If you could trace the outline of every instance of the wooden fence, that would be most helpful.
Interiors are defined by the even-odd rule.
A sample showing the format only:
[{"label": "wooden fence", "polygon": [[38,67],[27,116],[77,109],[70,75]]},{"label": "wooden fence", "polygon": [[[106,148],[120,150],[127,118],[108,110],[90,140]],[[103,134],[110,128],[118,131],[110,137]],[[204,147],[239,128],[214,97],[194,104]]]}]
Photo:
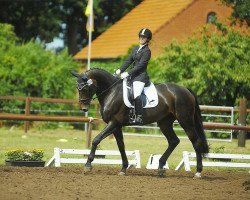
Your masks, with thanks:
[{"label": "wooden fence", "polygon": [[[99,105],[97,101],[93,101],[93,103],[96,107],[96,118],[86,117],[61,116],[53,116],[31,115],[30,113],[31,103],[34,102],[58,103],[65,104],[78,104],[78,101],[70,99],[60,99],[42,98],[26,97],[4,96],[0,96],[0,100],[20,100],[25,101],[25,114],[18,114],[0,113],[0,120],[12,120],[25,121],[25,132],[27,132],[29,128],[29,121],[47,121],[70,122],[83,122],[88,124],[86,137],[87,137],[86,147],[90,146],[92,126],[92,123],[98,124],[103,121],[97,117],[99,117],[98,110]],[[239,136],[239,146],[245,146],[245,139],[246,131],[250,131],[250,126],[246,126],[246,118],[247,114],[250,110],[246,108],[246,99],[241,99],[239,108],[235,108],[234,110],[239,113],[239,125],[233,125],[213,123],[204,123],[204,128],[209,129],[217,128],[218,129],[226,129],[241,130]],[[206,111],[208,110],[215,111],[231,112],[231,109],[224,108],[202,108],[201,106],[201,110]]]},{"label": "wooden fence", "polygon": [[[78,106],[79,102],[77,100],[67,99],[61,99],[47,98],[27,97],[6,96],[5,96],[0,96],[0,100],[16,100],[25,101],[25,116],[29,116],[30,115],[31,107],[32,102],[40,102],[49,103],[66,104],[71,104],[69,105],[77,104]],[[25,121],[24,125],[25,129],[25,132],[27,132],[29,128],[29,121],[59,121],[63,119],[63,122],[86,122],[80,120],[80,116],[79,118],[64,116],[65,117],[59,116],[53,116],[55,117],[45,116],[36,118],[35,120],[34,115],[33,118],[34,120],[29,120],[28,117],[25,119],[21,119]],[[97,101],[93,101],[92,104],[96,106],[96,109],[94,110],[98,111],[99,105]],[[19,116],[16,120],[21,120],[20,118],[24,117],[23,116]],[[15,120],[14,117],[15,116],[9,116],[13,119],[11,120]],[[99,116],[98,112],[96,112],[96,116]],[[48,117],[48,120],[46,120],[46,117]],[[7,115],[3,115],[6,117],[7,117]]]}]

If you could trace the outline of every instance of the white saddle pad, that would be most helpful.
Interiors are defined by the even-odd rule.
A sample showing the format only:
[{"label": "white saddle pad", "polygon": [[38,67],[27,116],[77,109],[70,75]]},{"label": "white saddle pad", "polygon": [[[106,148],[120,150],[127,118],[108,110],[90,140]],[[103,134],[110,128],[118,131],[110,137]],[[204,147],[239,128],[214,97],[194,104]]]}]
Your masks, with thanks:
[{"label": "white saddle pad", "polygon": [[[149,87],[145,87],[144,90],[144,94],[145,94],[147,98],[146,99],[146,106],[145,104],[144,108],[150,108],[154,107],[158,105],[158,95],[154,84],[152,82]],[[130,102],[128,99],[127,84],[127,78],[124,78],[123,81],[123,98],[124,102],[127,107],[132,108],[134,107]]]}]

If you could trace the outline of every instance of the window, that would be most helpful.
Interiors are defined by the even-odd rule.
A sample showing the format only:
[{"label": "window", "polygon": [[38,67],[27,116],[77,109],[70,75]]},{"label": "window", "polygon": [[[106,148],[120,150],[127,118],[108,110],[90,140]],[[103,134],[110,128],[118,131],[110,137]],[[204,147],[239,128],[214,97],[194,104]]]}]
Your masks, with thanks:
[{"label": "window", "polygon": [[210,12],[209,14],[208,12],[207,19],[207,23],[210,23],[216,19],[216,13],[214,12]]}]

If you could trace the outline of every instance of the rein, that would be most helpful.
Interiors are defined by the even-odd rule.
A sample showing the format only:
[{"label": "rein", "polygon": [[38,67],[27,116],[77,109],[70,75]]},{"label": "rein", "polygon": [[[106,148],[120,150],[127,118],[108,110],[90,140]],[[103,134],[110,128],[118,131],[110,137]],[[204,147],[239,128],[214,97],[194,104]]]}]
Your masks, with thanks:
[{"label": "rein", "polygon": [[[94,100],[102,95],[109,90],[120,81],[123,79],[120,79],[115,82],[105,90],[103,91],[98,95],[95,95],[97,96],[91,99]],[[90,98],[89,97],[89,99],[90,99]]]},{"label": "rein", "polygon": [[[90,98],[81,99],[79,100],[84,102],[85,100],[85,102],[90,100],[94,100],[102,95],[109,90],[120,81],[123,79],[119,79],[106,89],[100,93],[101,94],[94,96],[96,97]],[[88,85],[86,84],[82,86],[80,84],[80,88],[79,86],[77,87],[79,91],[81,90],[86,86]],[[98,87],[96,85],[93,86]]]}]

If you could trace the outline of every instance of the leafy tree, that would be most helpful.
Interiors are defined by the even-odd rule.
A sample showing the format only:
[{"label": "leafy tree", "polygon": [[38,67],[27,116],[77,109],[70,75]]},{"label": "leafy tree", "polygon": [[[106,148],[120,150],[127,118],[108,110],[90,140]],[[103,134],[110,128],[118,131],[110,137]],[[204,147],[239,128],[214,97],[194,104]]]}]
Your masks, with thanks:
[{"label": "leafy tree", "polygon": [[11,47],[10,46],[14,45],[18,40],[18,39],[15,34],[13,28],[13,26],[6,24],[1,24],[0,22],[0,48],[2,48],[4,50],[9,50],[7,49]]},{"label": "leafy tree", "polygon": [[250,1],[248,0],[222,0],[220,1],[227,5],[232,7],[233,9],[232,17],[236,19],[239,19],[242,23],[245,20],[247,23],[249,27],[250,23]]},{"label": "leafy tree", "polygon": [[[63,30],[64,34],[64,40],[69,49],[69,53],[73,55],[79,51],[82,47],[87,45],[88,41],[88,34],[86,30],[86,23],[87,19],[84,13],[87,5],[87,1],[77,0],[63,0],[60,2],[61,6],[61,18],[66,27],[67,28]],[[94,0],[93,6],[94,12],[94,31],[92,34],[92,38],[94,39],[122,17],[128,12],[135,6],[139,4],[142,0],[127,0],[123,1],[117,0]]]},{"label": "leafy tree", "polygon": [[[68,47],[69,53],[73,55],[81,48],[87,44],[87,34],[85,26],[87,18],[84,14],[87,4],[87,0],[38,0],[34,1],[30,0],[20,0],[16,1],[2,0],[0,2],[0,23],[7,23],[12,24],[15,28],[15,34],[23,40],[28,41],[33,38],[42,40],[40,41],[51,42],[56,37],[62,38]],[[94,16],[95,30],[93,33],[93,39],[94,39],[133,8],[135,6],[139,4],[142,0],[126,0],[122,1],[118,0],[94,0]]]},{"label": "leafy tree", "polygon": [[12,1],[6,0],[0,0],[0,23],[8,23],[14,25],[16,35],[21,38],[25,41],[28,41],[33,38],[38,38],[43,41],[48,42],[52,41],[55,36],[59,34],[60,30],[60,25],[61,21],[59,17],[60,17],[60,3],[59,5],[60,0],[55,0],[51,1],[47,0],[35,0],[37,1],[25,0]]},{"label": "leafy tree", "polygon": [[202,104],[234,106],[237,98],[245,96],[246,97],[250,97],[250,70],[249,66],[250,54],[250,39],[248,35],[241,35],[239,32],[229,28],[228,27],[226,32],[223,25],[223,31],[211,32],[210,33],[206,27],[201,31],[201,36],[190,38],[186,43],[180,44],[173,42],[165,48],[165,52],[163,56],[156,59],[149,64],[149,69],[152,79],[156,81],[173,82],[183,85],[192,89],[198,94]]},{"label": "leafy tree", "polygon": [[[52,98],[68,98],[72,99],[75,94],[75,84],[68,70],[70,69],[79,70],[79,65],[67,54],[66,50],[56,54],[50,51],[46,51],[43,46],[32,40],[26,43],[20,44],[16,44],[17,39],[12,30],[12,26],[0,24],[0,44],[5,44],[0,46],[0,96],[10,95],[19,96],[45,97]],[[16,105],[8,102],[1,102],[0,106],[7,106],[11,107]]]}]

